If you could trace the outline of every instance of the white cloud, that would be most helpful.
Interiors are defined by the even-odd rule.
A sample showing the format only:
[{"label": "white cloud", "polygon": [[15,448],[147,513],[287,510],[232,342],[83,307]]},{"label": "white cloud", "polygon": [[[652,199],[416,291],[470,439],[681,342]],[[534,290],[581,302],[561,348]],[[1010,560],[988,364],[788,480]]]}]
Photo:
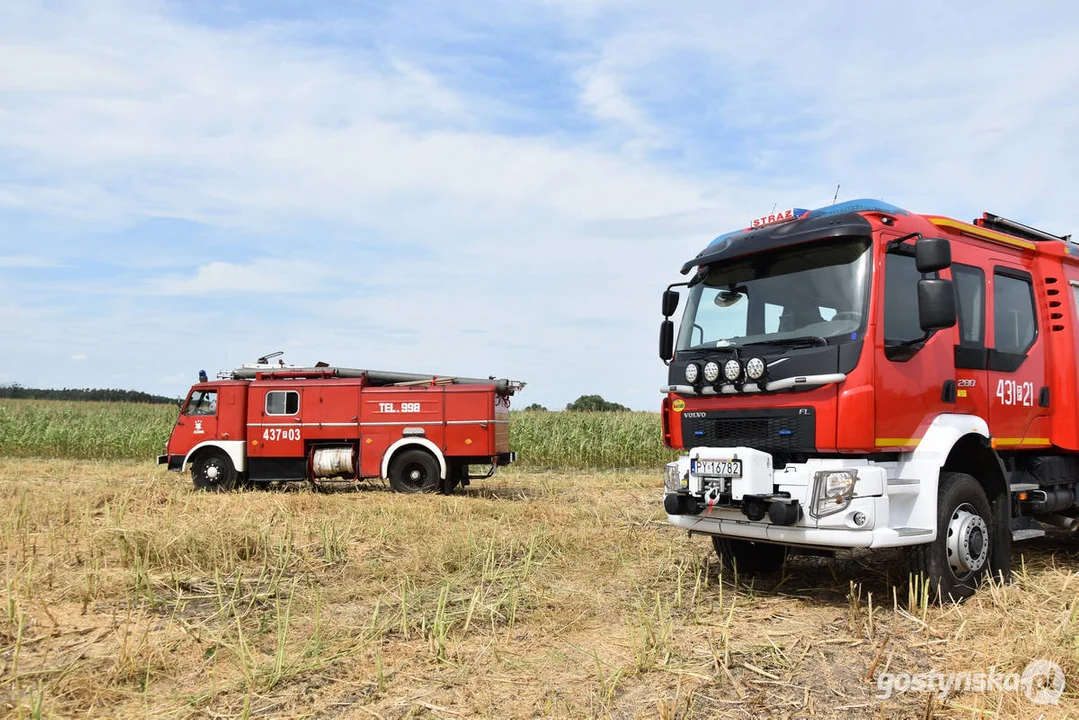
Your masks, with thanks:
[{"label": "white cloud", "polygon": [[143,290],[150,294],[184,296],[199,296],[244,293],[275,295],[289,295],[315,292],[336,273],[331,266],[315,264],[311,262],[260,259],[248,264],[242,264],[214,261],[201,266],[191,277],[173,274],[146,283]]},{"label": "white cloud", "polygon": [[58,266],[57,261],[31,255],[12,255],[6,256],[0,255],[0,268],[49,268]]},{"label": "white cloud", "polygon": [[[409,29],[357,23],[336,44],[321,44],[286,22],[249,22],[217,29],[177,18],[175,6],[88,0],[54,5],[9,3],[0,8],[0,78],[0,210],[48,226],[0,237],[0,332],[8,341],[13,380],[36,385],[100,385],[99,369],[123,367],[133,383],[185,386],[198,368],[224,367],[282,347],[291,359],[466,374],[506,373],[531,382],[525,399],[556,407],[588,391],[643,408],[656,408],[665,369],[654,356],[659,292],[708,239],[773,206],[823,206],[841,181],[842,199],[869,194],[926,211],[966,216],[986,208],[1069,232],[1079,219],[1069,196],[1078,172],[1060,159],[1075,155],[1079,68],[1069,21],[1049,22],[1017,5],[993,4],[977,16],[927,4],[884,10],[792,3],[753,10],[697,1],[661,6],[639,2],[543,3],[565,14],[533,38],[522,32],[515,65],[479,46],[441,63],[441,47],[408,48]],[[547,100],[517,109],[447,74],[450,61],[469,64],[469,77],[515,72]],[[146,233],[115,234],[151,218],[189,219],[214,232],[196,248]],[[473,28],[452,26],[488,9],[463,7],[444,18],[433,5],[401,12],[410,22],[427,17],[461,43]],[[527,72],[528,52],[548,54],[547,34],[559,44],[564,76],[540,79]],[[95,359],[74,372],[67,360],[73,343]],[[897,41],[886,29],[915,20],[922,31]],[[68,229],[67,245],[51,245],[56,225]],[[520,114],[530,118],[528,134],[512,128]],[[33,284],[16,270],[37,267]]]}]

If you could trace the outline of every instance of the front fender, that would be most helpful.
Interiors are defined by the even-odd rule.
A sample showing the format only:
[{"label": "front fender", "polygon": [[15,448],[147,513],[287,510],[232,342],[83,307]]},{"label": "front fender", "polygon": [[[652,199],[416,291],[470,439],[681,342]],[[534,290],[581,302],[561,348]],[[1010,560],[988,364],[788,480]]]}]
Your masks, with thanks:
[{"label": "front fender", "polygon": [[184,459],[183,466],[191,462],[197,452],[208,447],[218,448],[227,454],[232,462],[235,469],[239,472],[246,472],[246,443],[242,441],[210,440],[198,444],[190,450]]}]

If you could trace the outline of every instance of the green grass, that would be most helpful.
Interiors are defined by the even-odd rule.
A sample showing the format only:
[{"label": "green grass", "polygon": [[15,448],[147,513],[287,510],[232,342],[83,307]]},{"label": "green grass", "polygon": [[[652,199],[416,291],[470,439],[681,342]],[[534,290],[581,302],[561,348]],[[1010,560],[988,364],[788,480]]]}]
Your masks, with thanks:
[{"label": "green grass", "polygon": [[[174,406],[124,403],[23,400],[0,400],[0,456],[114,460],[119,459],[150,459],[161,453],[176,418],[177,410]],[[517,451],[520,466],[527,468],[639,468],[658,467],[674,455],[662,445],[659,414],[638,412],[578,413],[558,412],[513,412],[511,416],[511,448]]]},{"label": "green grass", "polygon": [[0,456],[84,459],[147,459],[162,453],[178,412],[175,406],[149,404],[6,399],[0,401]]}]

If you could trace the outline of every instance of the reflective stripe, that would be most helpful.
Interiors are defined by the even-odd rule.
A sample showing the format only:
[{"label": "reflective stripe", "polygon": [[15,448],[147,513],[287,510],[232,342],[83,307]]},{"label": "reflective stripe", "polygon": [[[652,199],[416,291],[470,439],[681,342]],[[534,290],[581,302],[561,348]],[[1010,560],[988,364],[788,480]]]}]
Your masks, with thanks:
[{"label": "reflective stripe", "polygon": [[988,240],[1002,244],[1032,250],[1036,248],[1035,243],[1017,238],[1003,233],[986,228],[939,216],[926,216],[927,221],[937,226],[949,228],[960,231],[960,233]]},{"label": "reflective stripe", "polygon": [[359,424],[355,422],[343,423],[302,423],[294,422],[292,423],[249,423],[247,427],[352,427]]},{"label": "reflective stripe", "polygon": [[918,446],[921,440],[920,438],[876,438],[874,442],[876,447],[897,447]]},{"label": "reflective stripe", "polygon": [[460,425],[483,424],[508,424],[509,420],[468,420],[466,421],[447,421],[446,425]]}]

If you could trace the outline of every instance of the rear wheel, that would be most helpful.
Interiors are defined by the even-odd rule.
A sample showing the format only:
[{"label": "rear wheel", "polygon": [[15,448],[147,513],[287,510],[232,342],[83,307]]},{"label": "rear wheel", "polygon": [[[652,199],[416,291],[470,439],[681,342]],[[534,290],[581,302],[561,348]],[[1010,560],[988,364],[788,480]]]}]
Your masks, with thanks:
[{"label": "rear wheel", "polygon": [[780,570],[787,555],[787,548],[781,545],[728,538],[714,535],[712,539],[714,548],[726,568],[750,575],[774,573]]},{"label": "rear wheel", "polygon": [[937,510],[937,539],[931,543],[914,547],[910,554],[911,571],[914,576],[928,578],[933,597],[944,600],[960,601],[973,595],[979,584],[990,571],[990,558],[995,540],[989,502],[983,489],[975,478],[965,473],[947,472],[941,474]]},{"label": "rear wheel", "polygon": [[403,451],[396,455],[390,465],[389,474],[389,479],[392,489],[401,493],[431,493],[440,490],[442,483],[438,461],[428,451],[417,449],[410,449]]},{"label": "rear wheel", "polygon": [[193,484],[195,489],[210,492],[225,492],[233,490],[237,481],[237,473],[229,456],[221,451],[216,450],[203,452],[194,462],[191,469]]}]

